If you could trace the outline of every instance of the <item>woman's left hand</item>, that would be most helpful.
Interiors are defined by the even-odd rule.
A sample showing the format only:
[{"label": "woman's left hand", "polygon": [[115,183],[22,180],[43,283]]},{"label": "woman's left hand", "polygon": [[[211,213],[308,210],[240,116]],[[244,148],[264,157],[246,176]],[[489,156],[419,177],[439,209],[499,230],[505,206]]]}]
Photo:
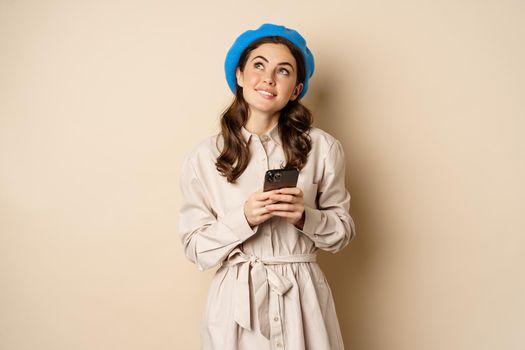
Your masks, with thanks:
[{"label": "woman's left hand", "polygon": [[297,228],[302,229],[304,224],[304,201],[302,189],[295,187],[292,188],[283,188],[277,191],[277,194],[270,196],[270,199],[278,203],[266,205],[265,208],[269,210],[271,215],[286,218],[287,222],[296,226]]}]

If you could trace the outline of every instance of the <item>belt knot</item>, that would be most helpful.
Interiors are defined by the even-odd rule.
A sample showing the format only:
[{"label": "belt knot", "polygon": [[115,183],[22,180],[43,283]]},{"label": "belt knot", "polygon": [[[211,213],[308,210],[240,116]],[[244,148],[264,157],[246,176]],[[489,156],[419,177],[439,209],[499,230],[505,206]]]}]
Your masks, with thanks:
[{"label": "belt knot", "polygon": [[250,255],[249,258],[249,262],[252,267],[257,263],[261,262],[261,259],[258,257],[254,255]]},{"label": "belt knot", "polygon": [[[260,332],[268,339],[270,338],[269,307],[269,293],[272,292],[280,296],[284,295],[292,288],[293,284],[288,278],[268,267],[268,265],[278,265],[294,263],[310,263],[316,261],[316,254],[297,254],[284,256],[266,257],[261,258],[254,255],[248,255],[239,250],[229,256],[229,259],[222,264],[228,267],[238,265],[238,270],[235,288],[235,302],[234,319],[241,327],[252,331],[251,316],[251,300],[253,300],[255,305]],[[252,288],[250,288],[250,279]]]}]

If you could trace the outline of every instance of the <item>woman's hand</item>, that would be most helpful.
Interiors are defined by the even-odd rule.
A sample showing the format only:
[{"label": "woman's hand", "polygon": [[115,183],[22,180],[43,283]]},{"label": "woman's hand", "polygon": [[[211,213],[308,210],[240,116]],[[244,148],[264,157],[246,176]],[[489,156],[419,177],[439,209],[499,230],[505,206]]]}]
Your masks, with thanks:
[{"label": "woman's hand", "polygon": [[261,192],[256,192],[252,194],[244,204],[244,213],[247,220],[248,224],[252,227],[256,226],[264,222],[272,217],[269,209],[265,207],[276,202],[269,197],[276,194],[277,190],[273,191]]},{"label": "woman's hand", "polygon": [[268,197],[273,203],[265,205],[265,209],[269,210],[269,215],[286,218],[287,222],[296,226],[297,228],[302,229],[304,224],[304,199],[302,190],[296,187],[291,188],[284,188],[268,192],[269,193],[273,193]]}]

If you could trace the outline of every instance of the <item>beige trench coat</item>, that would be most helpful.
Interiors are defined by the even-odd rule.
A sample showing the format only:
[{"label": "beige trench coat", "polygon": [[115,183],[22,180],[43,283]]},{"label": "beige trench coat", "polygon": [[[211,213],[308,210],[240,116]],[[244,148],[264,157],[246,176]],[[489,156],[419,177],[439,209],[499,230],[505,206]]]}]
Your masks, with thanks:
[{"label": "beige trench coat", "polygon": [[204,315],[202,331],[202,348],[206,350],[252,350],[281,349],[296,350],[336,350],[344,348],[331,291],[323,273],[315,261],[316,250],[321,249],[335,253],[345,247],[355,234],[354,223],[349,214],[350,196],[345,187],[345,158],[340,142],[327,133],[317,128],[311,128],[312,147],[306,166],[301,170],[297,186],[304,192],[305,220],[303,229],[299,230],[284,219],[275,217],[253,228],[249,226],[244,215],[244,203],[253,192],[261,191],[266,170],[283,167],[285,159],[277,126],[264,135],[252,134],[243,128],[242,133],[250,148],[251,162],[235,184],[228,183],[224,177],[219,175],[215,166],[222,140],[219,134],[208,138],[188,154],[183,161],[180,184],[184,202],[180,210],[179,229],[186,256],[202,270],[220,265],[211,283]]}]

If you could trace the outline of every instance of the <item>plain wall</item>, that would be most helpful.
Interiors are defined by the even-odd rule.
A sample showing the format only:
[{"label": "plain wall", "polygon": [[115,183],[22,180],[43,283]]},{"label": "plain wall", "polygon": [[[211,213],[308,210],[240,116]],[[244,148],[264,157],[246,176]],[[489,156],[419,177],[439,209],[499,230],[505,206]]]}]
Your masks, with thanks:
[{"label": "plain wall", "polygon": [[316,58],[316,70],[304,102],[315,114],[315,124],[340,139],[346,152],[347,169],[346,182],[352,196],[351,212],[357,224],[358,237],[340,254],[321,254],[321,264],[331,284],[346,345],[354,350],[465,350],[523,349],[525,325],[525,231],[523,226],[525,163],[525,3],[521,1],[270,1],[32,1],[0,1],[0,350],[31,350],[198,349],[201,314],[213,270],[200,273],[184,256],[177,230],[178,209],[181,204],[178,182],[181,158],[203,138],[217,131],[219,114],[233,98],[224,79],[223,58],[237,34],[268,21],[298,29],[306,38]]}]

